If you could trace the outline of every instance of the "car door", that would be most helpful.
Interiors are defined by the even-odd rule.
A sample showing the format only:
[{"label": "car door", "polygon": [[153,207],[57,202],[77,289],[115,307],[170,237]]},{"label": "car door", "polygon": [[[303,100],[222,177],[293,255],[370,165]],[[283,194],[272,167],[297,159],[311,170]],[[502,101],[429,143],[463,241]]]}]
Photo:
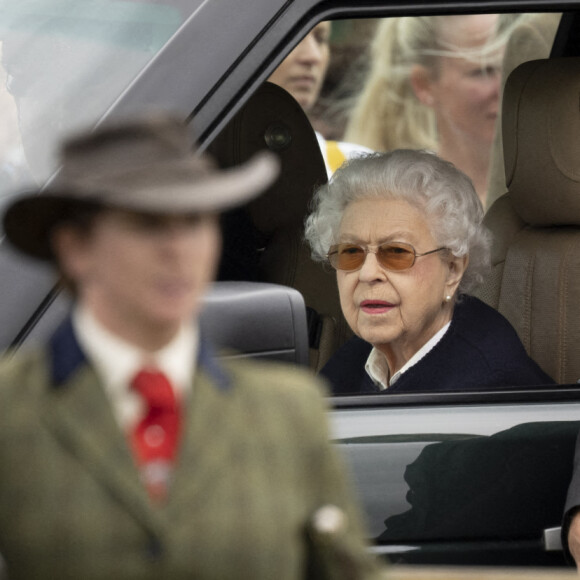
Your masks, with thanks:
[{"label": "car door", "polygon": [[559,530],[567,489],[571,476],[576,438],[579,430],[580,392],[576,387],[561,387],[529,392],[515,391],[473,394],[349,397],[335,398],[332,417],[333,433],[349,464],[377,552],[388,556],[393,562],[447,564],[540,566],[565,564],[560,544]]}]

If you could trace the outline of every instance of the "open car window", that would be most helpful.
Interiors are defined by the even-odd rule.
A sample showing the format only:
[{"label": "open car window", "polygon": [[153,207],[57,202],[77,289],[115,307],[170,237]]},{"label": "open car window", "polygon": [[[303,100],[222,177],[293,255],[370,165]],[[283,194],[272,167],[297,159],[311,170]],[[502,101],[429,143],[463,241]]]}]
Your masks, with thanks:
[{"label": "open car window", "polygon": [[[250,144],[264,144],[260,136],[275,128],[279,131],[280,148],[272,147],[283,158],[283,180],[260,200],[225,217],[224,223],[225,248],[221,279],[265,280],[294,286],[303,293],[309,313],[311,364],[318,372],[352,333],[343,318],[337,292],[334,272],[326,262],[314,267],[302,239],[304,219],[310,207],[312,191],[325,182],[341,162],[369,151],[384,151],[396,148],[427,149],[452,162],[470,177],[484,207],[488,210],[506,191],[501,132],[502,93],[507,75],[523,61],[549,58],[562,15],[555,13],[530,14],[489,14],[347,20],[320,23],[295,47],[268,80],[276,86],[259,90],[210,148],[225,166],[250,154]],[[501,312],[515,328],[529,354],[545,370],[527,384],[541,384],[553,377],[557,383],[575,382],[575,370],[557,374],[557,364],[531,334],[529,322],[542,306],[536,305],[519,311],[500,297],[501,287],[495,278],[503,276],[504,264],[512,258],[492,254],[492,272],[475,295]],[[311,98],[326,57],[328,66],[319,98]],[[444,30],[445,38],[429,45],[426,39],[435,30]],[[298,77],[298,72],[300,61],[310,67],[310,77]],[[449,146],[449,135],[460,135],[461,150]],[[472,146],[471,160],[478,163],[465,163],[465,147]],[[440,388],[436,381],[424,386],[426,391],[437,392]],[[521,386],[515,379],[504,387]],[[520,235],[515,229],[508,237]]]},{"label": "open car window", "polygon": [[[395,147],[418,147],[438,151],[437,128],[426,98],[417,88],[389,95],[395,106],[416,101],[422,108],[411,108],[415,128],[382,132],[405,136],[399,141],[379,143],[355,128],[356,115],[373,71],[381,37],[394,55],[385,80],[388,87],[411,73],[414,63],[407,60],[391,45],[406,44],[416,22],[424,26],[432,17],[335,20],[321,32],[322,21],[312,28],[317,43],[328,51],[328,68],[319,98],[307,108],[288,91],[285,108],[280,108],[275,82],[263,84],[209,147],[223,165],[233,164],[264,145],[285,157],[286,174],[277,189],[247,208],[224,218],[225,254],[220,278],[276,282],[297,288],[304,295],[308,311],[312,366],[317,372],[351,333],[341,313],[333,271],[328,266],[312,263],[302,238],[303,223],[314,188],[322,184],[342,160],[350,155]],[[78,128],[98,121],[173,37],[195,9],[195,3],[109,0],[105,18],[101,3],[86,2],[81,7],[62,0],[39,0],[19,5],[1,3],[0,66],[3,131],[0,154],[0,205],[22,188],[41,185],[56,169],[55,149],[60,137]],[[467,88],[479,94],[473,107],[482,111],[491,106],[492,127],[498,126],[503,82],[508,71],[524,60],[549,57],[560,19],[559,13],[531,14],[470,15],[493,20],[493,38],[480,40],[478,30],[471,35],[479,41],[457,55],[458,35],[471,33],[465,17],[447,15],[449,40],[442,46],[425,50],[427,62],[442,58],[461,65]],[[506,191],[500,134],[491,132],[489,147],[488,185],[484,202],[487,208]],[[455,89],[437,97],[446,102],[467,100]],[[378,126],[383,112],[366,106],[371,126]],[[245,130],[253,131],[248,149],[238,146]],[[486,95],[494,82],[499,87],[494,106]],[[484,300],[499,309],[498,295],[480,295]],[[527,322],[516,325],[517,311],[509,321],[523,334]],[[390,115],[409,124],[407,113]],[[471,122],[473,133],[490,131]],[[306,88],[314,82],[310,77],[300,80]],[[523,337],[526,348],[540,350]],[[262,99],[271,99],[272,106],[264,107]],[[265,117],[270,111],[277,113],[271,120]],[[333,143],[340,144],[336,156]],[[556,381],[571,382],[567,376]]]},{"label": "open car window", "polygon": [[16,190],[32,185],[41,185],[56,168],[55,150],[58,142],[64,135],[96,122],[119,97],[137,75],[160,50],[194,9],[197,2],[169,2],[163,3],[118,0],[75,2],[64,0],[40,0],[18,3],[7,0],[0,2],[0,91],[2,135],[0,145],[0,204]]}]

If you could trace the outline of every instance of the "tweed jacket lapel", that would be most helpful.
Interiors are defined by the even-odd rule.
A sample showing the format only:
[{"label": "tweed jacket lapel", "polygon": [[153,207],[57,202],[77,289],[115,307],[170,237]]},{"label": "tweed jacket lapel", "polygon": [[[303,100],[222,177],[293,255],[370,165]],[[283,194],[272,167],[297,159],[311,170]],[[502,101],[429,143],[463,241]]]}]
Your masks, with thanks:
[{"label": "tweed jacket lapel", "polygon": [[152,508],[144,486],[141,482],[127,442],[114,417],[109,401],[93,369],[88,365],[74,335],[71,322],[68,318],[52,337],[50,344],[51,380],[46,409],[43,420],[60,444],[65,449],[91,473],[93,478],[97,481],[144,526],[152,533],[158,532],[163,523],[160,513]]},{"label": "tweed jacket lapel", "polygon": [[160,506],[153,506],[141,481],[128,444],[116,421],[108,399],[94,371],[88,364],[74,334],[71,320],[67,319],[50,340],[51,384],[49,389],[47,409],[43,419],[60,444],[85,467],[100,484],[144,526],[155,535],[171,522],[175,522],[183,511],[181,507],[196,496],[203,502],[203,491],[224,467],[224,455],[227,451],[227,415],[219,411],[233,386],[228,375],[215,356],[211,345],[201,339],[195,379],[191,395],[186,402],[184,413],[185,418],[180,450],[167,503]]},{"label": "tweed jacket lapel", "polygon": [[202,340],[200,345],[196,375],[191,395],[187,401],[183,436],[173,484],[169,497],[168,510],[172,518],[178,518],[183,505],[193,501],[196,496],[202,502],[204,493],[219,474],[227,465],[224,461],[224,454],[227,450],[228,432],[228,414],[223,412],[223,405],[231,395],[234,387],[229,376],[214,354],[211,344]]}]

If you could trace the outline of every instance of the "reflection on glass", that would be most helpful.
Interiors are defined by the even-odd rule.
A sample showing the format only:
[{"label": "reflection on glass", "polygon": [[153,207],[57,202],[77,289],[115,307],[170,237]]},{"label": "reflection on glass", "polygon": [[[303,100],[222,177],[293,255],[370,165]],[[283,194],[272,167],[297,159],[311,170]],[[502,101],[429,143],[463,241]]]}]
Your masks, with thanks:
[{"label": "reflection on glass", "polygon": [[[0,67],[0,115],[2,130],[0,134],[0,192],[8,192],[26,181],[29,175],[28,167],[24,156],[18,123],[18,113],[15,101],[7,88],[7,82],[8,76],[4,68]],[[0,209],[2,208],[4,196],[0,196]],[[0,41],[0,62],[2,58],[2,45]]]},{"label": "reflection on glass", "polygon": [[63,135],[96,121],[109,108],[145,65],[161,48],[182,22],[183,16],[176,6],[136,1],[34,0],[23,2],[0,0],[0,43],[1,47],[0,90],[0,121],[3,131],[0,147],[0,201],[32,181],[38,185],[46,180],[55,168],[54,147]]},{"label": "reflection on glass", "polygon": [[461,537],[462,542],[503,541],[538,541],[542,536],[543,530],[560,525],[566,493],[571,476],[576,439],[579,423],[574,421],[548,421],[524,423],[488,436],[463,436],[427,445],[415,460],[407,466],[404,477],[409,489],[407,495],[411,508],[402,513],[386,515],[384,532],[377,538],[380,543],[393,543],[409,541],[451,541]]}]

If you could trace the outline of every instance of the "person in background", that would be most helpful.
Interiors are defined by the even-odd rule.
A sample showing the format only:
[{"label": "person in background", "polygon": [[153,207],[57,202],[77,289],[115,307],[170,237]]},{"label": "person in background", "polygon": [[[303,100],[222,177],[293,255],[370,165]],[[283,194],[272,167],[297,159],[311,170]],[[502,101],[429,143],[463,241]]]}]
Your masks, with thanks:
[{"label": "person in background", "polygon": [[314,209],[306,223],[306,235],[315,260],[326,261],[335,268],[342,311],[355,336],[337,350],[320,372],[332,383],[334,394],[375,393],[399,393],[429,391],[455,391],[518,385],[549,384],[554,383],[527,354],[515,330],[501,314],[468,293],[483,277],[489,263],[490,236],[482,223],[483,209],[470,180],[450,163],[429,152],[412,150],[395,150],[388,153],[368,155],[348,162],[339,169],[328,184],[319,189],[314,200]]},{"label": "person in background", "polygon": [[277,178],[277,162],[266,153],[227,171],[219,171],[208,157],[193,154],[187,127],[180,120],[163,115],[108,124],[64,142],[60,173],[39,196],[36,191],[21,195],[9,205],[2,221],[8,241],[29,256],[50,262],[57,268],[74,297],[72,311],[42,349],[8,355],[0,365],[0,460],[4,468],[0,483],[0,548],[10,579],[236,578],[241,579],[376,578],[378,564],[365,548],[357,512],[327,433],[322,385],[307,372],[289,366],[218,359],[196,324],[201,298],[213,278],[221,246],[217,213],[255,197]]},{"label": "person in background", "polygon": [[[327,72],[330,59],[330,48],[331,22],[325,21],[315,26],[282,62],[268,80],[283,88],[293,96],[307,114],[312,110],[319,96]],[[357,144],[331,140],[326,140],[318,130],[316,134],[325,163],[329,177],[345,160],[361,153],[370,152],[370,149]]]},{"label": "person in background", "polygon": [[345,135],[346,140],[364,145],[378,151],[406,148],[428,149],[451,162],[470,177],[481,200],[485,204],[491,151],[500,104],[501,61],[514,17],[494,14],[388,18],[379,25],[371,47],[371,68],[367,79],[352,111]]}]

